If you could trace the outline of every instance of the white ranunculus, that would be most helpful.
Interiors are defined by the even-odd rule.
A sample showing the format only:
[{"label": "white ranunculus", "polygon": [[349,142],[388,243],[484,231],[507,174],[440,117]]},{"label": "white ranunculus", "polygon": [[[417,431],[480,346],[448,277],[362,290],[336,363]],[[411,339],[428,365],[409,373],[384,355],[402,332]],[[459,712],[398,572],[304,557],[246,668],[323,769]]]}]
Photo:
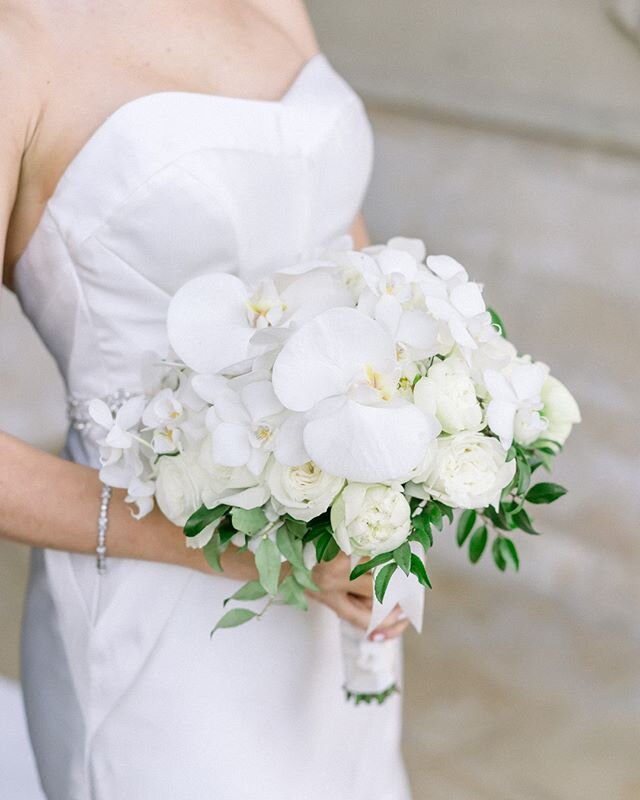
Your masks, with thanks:
[{"label": "white ranunculus", "polygon": [[310,461],[298,466],[292,467],[284,466],[273,460],[268,470],[267,480],[273,499],[281,506],[280,513],[286,513],[299,520],[309,521],[327,510],[344,485],[344,479],[332,476],[320,469],[317,465]]},{"label": "white ranunculus", "polygon": [[452,507],[479,509],[492,505],[496,508],[499,503],[502,490],[513,478],[515,471],[515,460],[506,463],[506,451],[497,439],[475,432],[463,432],[450,436],[441,437],[437,440],[438,451],[431,471],[424,482],[425,489],[430,495]]},{"label": "white ranunculus", "polygon": [[187,520],[202,504],[202,491],[206,478],[206,474],[193,456],[183,453],[172,456],[161,456],[157,465],[156,490],[156,498],[159,508],[167,518],[177,526],[183,527]]},{"label": "white ranunculus", "polygon": [[331,522],[335,537],[340,547],[345,553],[368,557],[394,550],[406,540],[411,531],[411,512],[409,504],[400,487],[380,484],[349,483],[334,502],[331,511]]},{"label": "white ranunculus", "polygon": [[475,386],[466,363],[460,358],[451,357],[441,361],[436,361],[430,368],[426,376],[419,380],[414,389],[414,402],[419,408],[436,416],[446,433],[455,433],[465,430],[478,431],[483,425],[483,413],[476,394]]},{"label": "white ranunculus", "polygon": [[567,388],[559,380],[552,376],[548,376],[542,387],[541,396],[543,404],[542,415],[549,422],[544,436],[563,445],[570,433],[573,425],[581,422],[581,416],[578,404]]}]

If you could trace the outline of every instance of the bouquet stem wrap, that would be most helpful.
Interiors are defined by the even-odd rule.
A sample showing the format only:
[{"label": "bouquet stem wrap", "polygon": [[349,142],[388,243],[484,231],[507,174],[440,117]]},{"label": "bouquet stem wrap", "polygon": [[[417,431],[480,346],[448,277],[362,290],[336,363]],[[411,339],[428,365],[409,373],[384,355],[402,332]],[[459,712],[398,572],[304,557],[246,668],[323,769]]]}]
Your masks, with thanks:
[{"label": "bouquet stem wrap", "polygon": [[[424,588],[398,569],[390,582],[382,604],[375,597],[370,623],[366,633],[343,620],[341,624],[341,640],[345,680],[344,687],[347,698],[356,704],[376,702],[381,703],[393,694],[400,691],[402,671],[402,646],[400,637],[376,642],[369,639],[369,635],[396,606],[400,606],[413,626],[420,632],[422,625],[424,598]],[[351,559],[356,564],[358,559]]]}]

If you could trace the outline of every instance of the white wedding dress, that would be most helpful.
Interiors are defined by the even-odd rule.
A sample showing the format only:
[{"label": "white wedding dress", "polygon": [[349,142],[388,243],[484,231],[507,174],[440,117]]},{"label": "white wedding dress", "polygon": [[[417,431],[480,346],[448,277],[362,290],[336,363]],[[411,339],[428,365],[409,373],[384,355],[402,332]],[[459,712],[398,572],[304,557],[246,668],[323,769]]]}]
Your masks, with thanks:
[{"label": "white wedding dress", "polygon": [[[29,727],[42,781],[48,800],[405,800],[409,796],[400,751],[400,700],[394,696],[383,707],[356,707],[344,701],[338,618],[315,602],[308,614],[286,607],[273,608],[261,622],[208,637],[226,598],[237,588],[233,581],[172,566],[111,559],[105,576],[98,578],[94,558],[47,551],[34,553],[24,624],[23,678]],[[75,400],[140,390],[140,354],[166,349],[164,318],[170,296],[188,279],[209,270],[234,271],[250,281],[309,256],[347,230],[360,207],[370,174],[372,147],[370,127],[360,99],[320,53],[307,63],[281,101],[267,102],[184,92],[159,92],[125,103],[102,124],[65,172],[16,270],[16,287],[23,307],[55,358]],[[66,453],[74,460],[97,466],[96,444],[78,422],[70,431]]]}]

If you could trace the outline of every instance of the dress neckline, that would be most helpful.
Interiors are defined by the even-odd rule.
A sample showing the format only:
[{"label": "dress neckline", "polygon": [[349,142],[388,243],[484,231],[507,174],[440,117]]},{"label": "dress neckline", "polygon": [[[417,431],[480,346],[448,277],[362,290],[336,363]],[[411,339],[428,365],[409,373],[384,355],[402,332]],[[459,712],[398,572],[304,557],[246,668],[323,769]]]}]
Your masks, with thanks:
[{"label": "dress neckline", "polygon": [[63,189],[78,162],[82,159],[85,152],[92,147],[95,141],[104,136],[106,131],[123,116],[140,106],[164,100],[183,98],[199,99],[206,103],[219,105],[252,107],[277,113],[286,105],[288,101],[314,69],[322,64],[329,64],[326,55],[323,51],[318,51],[304,62],[295,75],[282,95],[278,98],[271,100],[186,90],[160,90],[140,95],[120,104],[100,122],[67,164],[59,178],[52,193],[43,205],[40,218],[14,266],[12,283],[15,288],[16,277],[20,264],[37,234],[48,211]]}]

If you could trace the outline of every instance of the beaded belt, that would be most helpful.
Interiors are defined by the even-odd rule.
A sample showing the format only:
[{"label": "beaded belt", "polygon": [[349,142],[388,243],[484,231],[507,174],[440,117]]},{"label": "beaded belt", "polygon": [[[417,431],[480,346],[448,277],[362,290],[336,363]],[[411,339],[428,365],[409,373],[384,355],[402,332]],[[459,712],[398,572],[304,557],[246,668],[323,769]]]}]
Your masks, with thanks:
[{"label": "beaded belt", "polygon": [[[74,394],[69,394],[66,399],[67,411],[67,416],[73,429],[82,431],[94,423],[89,414],[88,408],[90,400],[78,396]],[[119,389],[116,392],[100,398],[109,408],[114,415],[133,394],[127,390]]]}]

